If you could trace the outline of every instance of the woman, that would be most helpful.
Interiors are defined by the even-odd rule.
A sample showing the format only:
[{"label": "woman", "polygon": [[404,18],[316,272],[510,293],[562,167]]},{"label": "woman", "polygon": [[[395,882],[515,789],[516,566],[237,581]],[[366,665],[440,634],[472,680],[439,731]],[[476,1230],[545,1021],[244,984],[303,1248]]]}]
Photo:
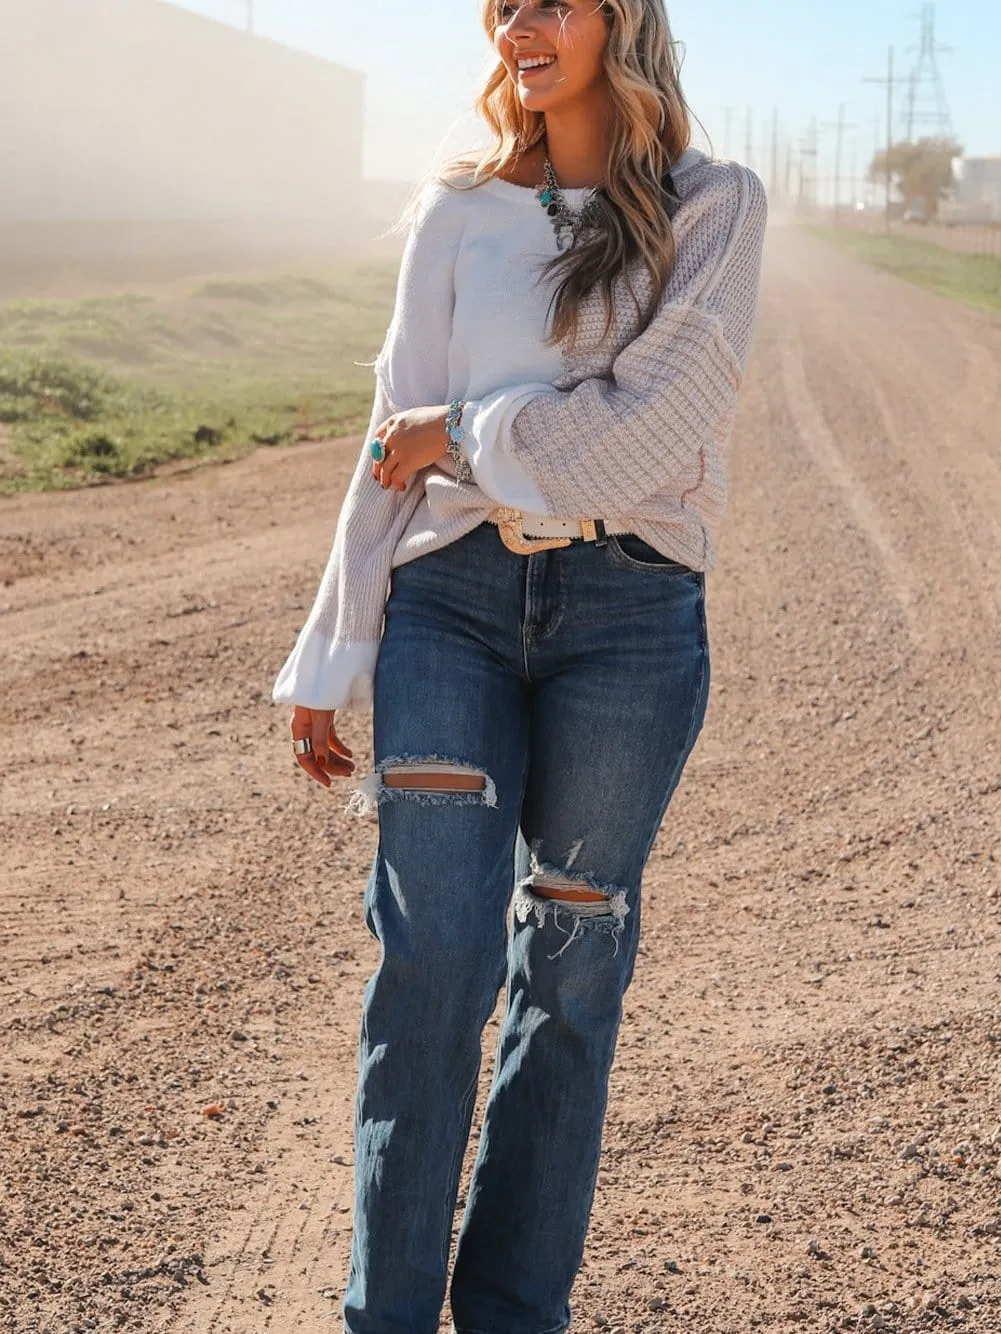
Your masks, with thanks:
[{"label": "woman", "polygon": [[689,122],[662,0],[530,0],[516,5],[487,0],[484,22],[500,59],[478,106],[497,137],[480,161],[459,163],[422,192],[408,238],[393,321],[377,364],[375,409],[313,610],[273,690],[276,701],[295,704],[291,730],[298,763],[324,787],[355,767],[333,724],[337,708],[373,702],[376,772],[354,794],[353,809],[378,811],[379,842],[366,894],[366,919],[383,952],[365,992],[356,1121],[356,1211],[344,1326],[353,1334],[433,1334],[444,1299],[452,1220],[479,1072],[481,1033],[503,985],[507,996],[494,1076],[459,1240],[450,1297],[457,1334],[542,1334],[566,1330],[593,1197],[610,1065],[638,944],[641,872],[703,720],[709,675],[703,587],[725,498],[722,462],[754,319],[766,208],[761,185],[750,172],[689,150]]}]

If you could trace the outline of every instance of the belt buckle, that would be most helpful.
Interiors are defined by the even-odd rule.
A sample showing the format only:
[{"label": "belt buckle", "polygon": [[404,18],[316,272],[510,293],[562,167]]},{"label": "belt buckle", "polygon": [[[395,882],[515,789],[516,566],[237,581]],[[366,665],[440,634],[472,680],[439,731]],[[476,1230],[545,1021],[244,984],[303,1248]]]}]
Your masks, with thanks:
[{"label": "belt buckle", "polygon": [[527,538],[523,531],[523,512],[509,507],[499,507],[496,512],[499,533],[502,541],[507,548],[517,554],[532,554],[546,550],[568,547],[572,544],[569,537],[548,538]]}]

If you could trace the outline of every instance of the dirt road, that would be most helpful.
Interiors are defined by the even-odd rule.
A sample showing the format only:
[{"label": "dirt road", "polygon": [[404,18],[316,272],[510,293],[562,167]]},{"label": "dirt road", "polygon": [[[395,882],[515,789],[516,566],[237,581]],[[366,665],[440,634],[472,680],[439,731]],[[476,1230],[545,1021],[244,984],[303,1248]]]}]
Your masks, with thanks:
[{"label": "dirt road", "polygon": [[[792,231],[772,233],[758,340],[731,457],[732,510],[709,597],[715,686],[707,727],[649,865],[641,961],[626,1007],[589,1252],[576,1291],[576,1329],[644,1331],[1001,1329],[1001,702],[1001,323],[859,267],[845,255]],[[349,1240],[354,1049],[361,987],[376,957],[359,909],[376,835],[294,769],[269,686],[311,601],[356,443],[262,452],[238,464],[121,487],[3,501],[0,510],[2,665],[0,1026],[0,1328],[18,1331],[134,1330],[200,1334],[336,1329]],[[353,717],[345,728],[367,773],[367,718]]]}]

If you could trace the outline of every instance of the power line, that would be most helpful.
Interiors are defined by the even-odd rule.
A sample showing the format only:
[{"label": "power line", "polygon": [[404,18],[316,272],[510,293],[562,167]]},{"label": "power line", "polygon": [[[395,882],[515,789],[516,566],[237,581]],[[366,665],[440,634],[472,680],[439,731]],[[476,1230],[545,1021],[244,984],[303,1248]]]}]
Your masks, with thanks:
[{"label": "power line", "polygon": [[864,83],[874,84],[885,88],[887,97],[886,143],[885,156],[885,223],[887,231],[891,228],[892,180],[894,89],[898,83],[906,83],[907,79],[898,79],[894,73],[894,48],[891,44],[888,51],[888,70],[885,78],[868,77],[863,79]]}]

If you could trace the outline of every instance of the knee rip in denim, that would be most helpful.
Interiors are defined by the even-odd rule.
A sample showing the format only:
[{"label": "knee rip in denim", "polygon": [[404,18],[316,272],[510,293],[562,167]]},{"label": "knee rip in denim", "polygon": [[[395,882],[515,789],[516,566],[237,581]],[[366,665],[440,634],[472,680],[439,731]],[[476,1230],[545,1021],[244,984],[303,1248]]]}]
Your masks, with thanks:
[{"label": "knee rip in denim", "polygon": [[514,912],[518,922],[527,923],[532,916],[540,929],[549,921],[567,937],[561,948],[549,958],[557,958],[588,930],[611,935],[614,941],[616,954],[629,910],[626,889],[620,886],[603,884],[592,874],[570,870],[585,842],[582,838],[570,848],[562,868],[542,861],[539,856],[540,844],[537,840],[531,848],[530,873],[515,889]]},{"label": "knee rip in denim", "polygon": [[372,815],[379,805],[387,801],[403,801],[422,806],[456,805],[497,806],[495,782],[481,769],[464,761],[436,755],[419,757],[389,757],[379,762],[374,773],[365,778],[353,792],[347,807],[349,813],[360,816]]}]

